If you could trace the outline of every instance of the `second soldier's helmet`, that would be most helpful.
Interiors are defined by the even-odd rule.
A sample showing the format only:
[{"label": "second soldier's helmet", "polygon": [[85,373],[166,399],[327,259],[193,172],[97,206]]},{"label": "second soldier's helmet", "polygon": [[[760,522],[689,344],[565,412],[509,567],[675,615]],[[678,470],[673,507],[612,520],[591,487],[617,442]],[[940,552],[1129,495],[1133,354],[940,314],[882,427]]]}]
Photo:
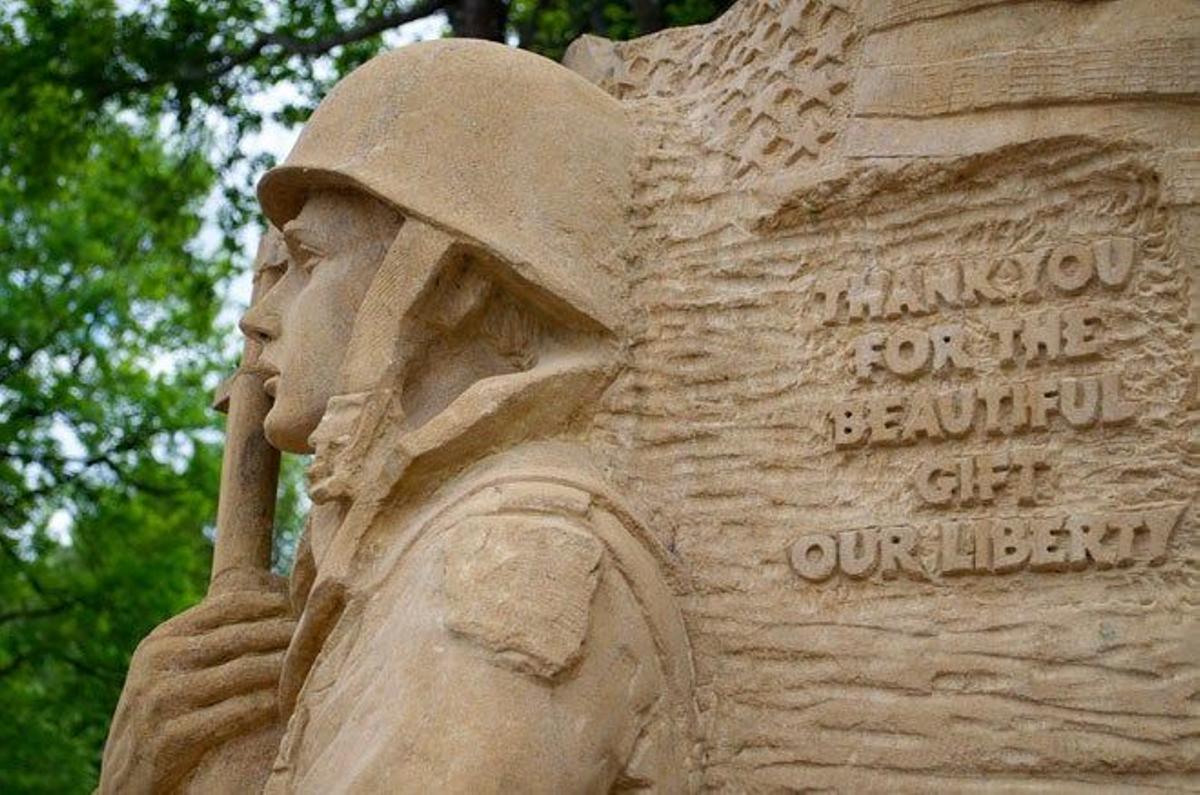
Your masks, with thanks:
[{"label": "second soldier's helmet", "polygon": [[341,187],[362,189],[411,216],[450,232],[496,256],[518,276],[595,322],[612,330],[618,325],[620,254],[626,236],[634,135],[621,104],[572,71],[537,55],[479,40],[437,40],[406,46],[374,58],[340,81],[314,112],[285,162],[265,175],[257,191],[269,221],[281,227],[298,214],[310,190]]}]

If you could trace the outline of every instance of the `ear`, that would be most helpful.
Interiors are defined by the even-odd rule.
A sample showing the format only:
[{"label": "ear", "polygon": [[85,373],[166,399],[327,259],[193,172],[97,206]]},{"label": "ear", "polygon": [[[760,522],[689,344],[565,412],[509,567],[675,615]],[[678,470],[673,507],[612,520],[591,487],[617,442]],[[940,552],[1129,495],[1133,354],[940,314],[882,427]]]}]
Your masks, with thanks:
[{"label": "ear", "polygon": [[481,380],[512,376],[535,369],[548,375],[542,365],[563,357],[589,356],[611,361],[616,347],[612,336],[595,324],[583,329],[541,299],[533,286],[523,284],[485,254],[461,247],[444,260],[444,265],[412,311],[407,322],[399,384],[404,416],[415,428],[426,422]]},{"label": "ear", "polygon": [[582,334],[615,339],[620,333],[619,325],[610,317],[607,325],[587,314],[545,285],[531,281],[495,253],[484,249],[471,248],[466,253],[473,263],[492,281],[520,304],[529,307],[553,326]]}]

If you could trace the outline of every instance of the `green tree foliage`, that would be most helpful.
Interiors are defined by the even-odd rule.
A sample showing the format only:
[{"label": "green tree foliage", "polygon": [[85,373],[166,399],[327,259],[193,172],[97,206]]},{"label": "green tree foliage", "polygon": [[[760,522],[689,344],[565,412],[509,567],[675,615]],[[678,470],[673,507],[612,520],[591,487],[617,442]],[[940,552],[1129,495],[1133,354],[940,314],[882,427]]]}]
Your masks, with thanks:
[{"label": "green tree foliage", "polygon": [[570,43],[581,34],[589,33],[617,40],[624,40],[665,28],[703,23],[712,20],[732,4],[732,0],[631,0],[627,2],[613,2],[609,0],[515,0],[508,6],[506,15],[520,46],[559,60]]},{"label": "green tree foliage", "polygon": [[[95,784],[102,745],[132,649],[153,626],[201,598],[206,584],[221,453],[218,416],[207,405],[219,377],[231,370],[230,329],[216,327],[224,285],[245,263],[238,233],[258,223],[250,185],[267,163],[247,160],[239,144],[266,121],[251,99],[281,81],[293,85],[300,100],[276,114],[285,123],[301,122],[334,80],[381,49],[384,34],[416,19],[440,18],[447,34],[504,39],[556,58],[582,32],[625,38],[669,26],[707,21],[729,5],[726,0],[237,0],[10,0],[0,3],[0,715],[0,792],[89,792]],[[293,532],[298,522],[298,462],[291,461],[281,491],[281,523]],[[217,218],[221,245],[201,247],[196,241],[203,213]]]},{"label": "green tree foliage", "polygon": [[[0,712],[0,773],[5,791],[81,792],[93,781],[97,751],[104,739],[104,712],[112,710],[130,650],[161,617],[186,606],[201,594],[208,551],[201,529],[212,513],[219,457],[203,402],[217,352],[210,335],[218,304],[214,287],[228,269],[225,260],[198,261],[187,249],[197,230],[197,210],[214,176],[204,159],[170,152],[145,132],[99,115],[82,124],[69,92],[54,84],[35,85],[26,93],[10,83],[0,94],[0,365]],[[49,532],[55,515],[72,520],[70,545]],[[154,375],[153,365],[171,359],[171,374]]]}]

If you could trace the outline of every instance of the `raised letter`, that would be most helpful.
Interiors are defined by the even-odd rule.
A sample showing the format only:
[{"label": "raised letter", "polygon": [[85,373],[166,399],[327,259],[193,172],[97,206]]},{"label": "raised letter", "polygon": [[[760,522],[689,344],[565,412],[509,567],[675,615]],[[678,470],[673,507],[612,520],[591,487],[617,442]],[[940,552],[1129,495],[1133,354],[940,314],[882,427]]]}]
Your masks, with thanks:
[{"label": "raised letter", "polygon": [[1020,296],[1023,301],[1032,302],[1039,299],[1038,282],[1042,265],[1049,250],[1044,248],[1038,251],[1015,254],[1014,258],[1021,272],[1020,287]]},{"label": "raised letter", "polygon": [[961,546],[963,525],[958,522],[945,522],[940,525],[941,548],[940,563],[940,570],[943,575],[952,576],[970,573],[974,568],[974,556],[971,550],[963,552]]},{"label": "raised letter", "polygon": [[924,270],[925,300],[927,311],[935,311],[940,303],[948,307],[955,308],[960,307],[960,270],[955,264],[951,263],[938,268],[930,266]]},{"label": "raised letter", "polygon": [[963,329],[960,325],[954,324],[933,326],[929,331],[932,340],[933,348],[932,370],[937,371],[941,369],[948,363],[959,369],[972,369],[973,365],[970,358],[966,354],[962,347]]},{"label": "raised letter", "polygon": [[1168,542],[1187,505],[1144,511],[1142,517],[1143,523],[1149,533],[1149,565],[1159,565],[1165,562]]},{"label": "raised letter", "polygon": [[1008,518],[995,520],[992,529],[992,571],[997,574],[1015,571],[1022,567],[1029,558],[1030,552],[1027,524],[1026,520]]},{"label": "raised letter", "polygon": [[859,381],[870,381],[873,368],[880,363],[880,356],[885,338],[883,332],[874,331],[859,336],[854,343],[855,372]]},{"label": "raised letter", "polygon": [[1111,568],[1115,564],[1117,557],[1115,548],[1107,548],[1102,543],[1107,531],[1107,526],[1103,516],[1082,514],[1069,516],[1066,521],[1066,528],[1070,535],[1068,560],[1072,568],[1079,569],[1085,568],[1089,557],[1096,562],[1098,568],[1103,569]]},{"label": "raised letter", "polygon": [[964,456],[958,459],[958,506],[963,507],[969,507],[975,505],[976,499],[976,481],[975,474],[976,460],[970,456]]},{"label": "raised letter", "polygon": [[996,267],[995,260],[986,262],[969,262],[963,266],[963,302],[969,306],[974,306],[978,301],[978,297],[981,296],[988,301],[994,303],[1003,301],[1004,297],[991,283],[990,279]]},{"label": "raised letter", "polygon": [[1052,411],[1057,411],[1059,402],[1058,383],[1055,379],[1040,379],[1025,385],[1027,390],[1029,418],[1029,426],[1033,429],[1037,430],[1046,429],[1048,422],[1047,415]]},{"label": "raised letter", "polygon": [[973,542],[975,557],[974,563],[976,572],[983,574],[992,571],[992,521],[985,519],[975,521],[972,525]]},{"label": "raised letter", "polygon": [[903,377],[913,376],[926,367],[930,356],[930,344],[928,333],[919,329],[905,329],[892,334],[887,341],[884,356],[885,362],[890,371]]},{"label": "raised letter", "polygon": [[925,459],[918,464],[914,477],[914,483],[918,496],[926,503],[931,505],[944,506],[949,504],[953,496],[955,485],[957,479],[952,469],[944,466],[940,461]]},{"label": "raised letter", "polygon": [[814,582],[825,580],[832,574],[837,563],[836,545],[832,537],[825,534],[815,534],[802,537],[792,546],[790,558],[794,570],[804,579]]},{"label": "raised letter", "polygon": [[976,486],[979,503],[988,504],[994,500],[994,491],[1004,486],[1007,476],[1009,461],[1007,453],[1000,453],[974,456]]},{"label": "raised letter", "polygon": [[1037,470],[1048,468],[1048,454],[1045,448],[1026,448],[1012,453],[1012,467],[1018,474],[1017,483],[1015,491],[1019,505],[1032,505],[1037,503],[1037,492],[1035,475]]},{"label": "raised letter", "polygon": [[942,433],[934,408],[932,395],[922,392],[918,392],[913,397],[908,407],[908,413],[901,435],[901,441],[906,443],[916,441],[923,435],[928,439],[941,439]]},{"label": "raised letter", "polygon": [[839,305],[847,290],[847,281],[845,277],[834,276],[818,281],[814,289],[814,294],[822,300],[822,325],[836,325]]},{"label": "raised letter", "polygon": [[1050,309],[1034,317],[1026,317],[1021,333],[1022,346],[1026,362],[1032,362],[1042,358],[1044,352],[1046,359],[1052,361],[1058,358],[1060,352],[1061,320],[1058,310]]},{"label": "raised letter", "polygon": [[926,314],[926,309],[921,299],[918,275],[910,269],[904,269],[893,273],[892,285],[885,303],[884,313],[886,318],[893,319],[898,318],[905,313],[916,316]]},{"label": "raised letter", "polygon": [[1093,244],[1096,269],[1102,283],[1108,288],[1120,288],[1126,283],[1131,273],[1135,251],[1134,241],[1129,238],[1113,238],[1106,241],[1098,241]]},{"label": "raised letter", "polygon": [[1100,351],[1100,341],[1096,334],[1102,323],[1101,315],[1092,307],[1085,306],[1066,309],[1062,312],[1063,326],[1062,334],[1063,340],[1063,353],[1066,358],[1077,359],[1094,355]]},{"label": "raised letter", "polygon": [[843,531],[838,534],[838,560],[841,571],[848,576],[855,578],[861,578],[869,575],[876,565],[879,555],[879,540],[877,531],[873,529]]},{"label": "raised letter", "polygon": [[1030,568],[1035,571],[1066,571],[1066,550],[1056,532],[1060,531],[1062,526],[1062,517],[1055,518],[1034,518],[1030,520],[1032,540]]},{"label": "raised letter", "polygon": [[1080,245],[1068,244],[1055,248],[1047,263],[1047,273],[1051,282],[1060,290],[1069,294],[1078,292],[1091,280],[1094,270],[1094,261],[1091,249]]},{"label": "raised letter", "polygon": [[1011,400],[1012,390],[1023,388],[1019,384],[1011,387],[1007,385],[999,385],[988,383],[979,388],[979,395],[985,405],[985,429],[988,435],[1001,435],[1007,432],[1000,423],[1000,413],[1003,402],[1007,399]]},{"label": "raised letter", "polygon": [[1017,318],[995,318],[990,323],[990,329],[997,338],[999,344],[997,354],[1001,364],[1011,364],[1015,359],[1015,339],[1021,327],[1021,320]]},{"label": "raised letter", "polygon": [[864,403],[854,401],[842,403],[831,412],[831,418],[834,428],[834,439],[835,447],[847,447],[857,445],[863,441],[867,427]]},{"label": "raised letter", "polygon": [[1095,377],[1087,377],[1080,379],[1064,379],[1060,382],[1059,395],[1059,412],[1073,428],[1087,428],[1094,424],[1099,406],[1099,383]]},{"label": "raised letter", "polygon": [[847,299],[850,321],[862,320],[868,316],[874,320],[882,316],[882,310],[889,274],[885,271],[870,271],[851,278],[847,292]]},{"label": "raised letter", "polygon": [[968,387],[937,397],[937,410],[941,426],[945,434],[953,438],[959,438],[967,434],[972,427],[977,407],[977,400],[974,388]]},{"label": "raised letter", "polygon": [[870,402],[869,423],[871,431],[870,441],[871,445],[881,445],[897,441],[899,437],[901,417],[905,404],[901,399],[887,396],[874,398]]},{"label": "raised letter", "polygon": [[1119,376],[1115,373],[1103,373],[1100,378],[1101,410],[1101,419],[1103,424],[1110,425],[1122,423],[1134,417],[1135,408],[1134,404],[1126,403],[1121,399]]},{"label": "raised letter", "polygon": [[897,570],[902,570],[915,579],[923,579],[923,570],[915,557],[916,535],[913,528],[908,526],[886,529],[881,532],[880,543],[880,568],[882,576],[886,579],[895,578]]},{"label": "raised letter", "polygon": [[1116,565],[1123,567],[1131,565],[1134,561],[1133,550],[1135,532],[1142,528],[1144,523],[1140,514],[1112,514],[1107,519],[1108,526],[1118,532],[1117,542]]}]

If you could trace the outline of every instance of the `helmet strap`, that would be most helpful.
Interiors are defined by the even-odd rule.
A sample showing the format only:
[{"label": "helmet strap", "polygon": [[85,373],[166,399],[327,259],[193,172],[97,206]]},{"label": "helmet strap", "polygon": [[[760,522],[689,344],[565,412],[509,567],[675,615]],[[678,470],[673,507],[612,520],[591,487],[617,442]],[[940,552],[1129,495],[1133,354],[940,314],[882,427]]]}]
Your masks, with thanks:
[{"label": "helmet strap", "polygon": [[316,503],[352,498],[371,442],[379,435],[379,424],[387,417],[396,422],[403,423],[397,383],[405,357],[404,347],[411,309],[416,306],[454,247],[453,237],[418,219],[406,218],[383,258],[357,314],[339,380],[339,391],[328,403],[320,422],[308,439],[315,452],[308,474],[309,492]]}]

